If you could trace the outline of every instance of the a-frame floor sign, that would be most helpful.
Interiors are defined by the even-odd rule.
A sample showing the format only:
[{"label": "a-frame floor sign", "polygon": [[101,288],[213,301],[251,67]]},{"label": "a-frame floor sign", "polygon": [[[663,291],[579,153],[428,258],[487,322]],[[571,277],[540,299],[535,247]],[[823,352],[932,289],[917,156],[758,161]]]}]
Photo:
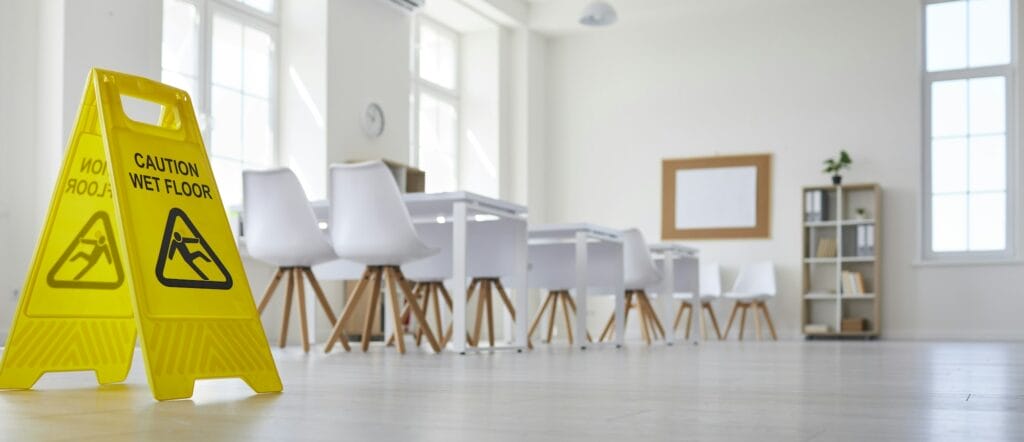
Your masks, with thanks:
[{"label": "a-frame floor sign", "polygon": [[[137,331],[152,393],[159,401],[192,397],[195,379],[241,378],[256,392],[280,392],[282,387],[210,166],[189,96],[183,91],[144,78],[96,69],[91,71],[48,214],[0,365],[0,389],[28,389],[46,372],[94,370],[100,384],[124,381],[131,366]],[[155,103],[163,108],[159,123],[151,124],[131,120],[122,109],[122,95]]]}]

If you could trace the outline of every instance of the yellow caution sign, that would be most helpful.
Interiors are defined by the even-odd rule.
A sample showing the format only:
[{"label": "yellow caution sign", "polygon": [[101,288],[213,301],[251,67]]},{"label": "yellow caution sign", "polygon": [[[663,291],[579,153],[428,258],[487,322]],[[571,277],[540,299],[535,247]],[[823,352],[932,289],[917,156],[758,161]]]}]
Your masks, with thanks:
[{"label": "yellow caution sign", "polygon": [[[124,381],[131,365],[137,330],[150,385],[157,400],[191,397],[195,379],[239,377],[257,392],[279,392],[282,388],[210,166],[189,97],[183,91],[140,77],[95,69],[90,74],[78,118],[53,195],[47,219],[0,364],[0,389],[28,389],[46,372],[94,370],[100,384]],[[130,120],[122,108],[122,95],[161,105],[162,109],[159,125]]]}]

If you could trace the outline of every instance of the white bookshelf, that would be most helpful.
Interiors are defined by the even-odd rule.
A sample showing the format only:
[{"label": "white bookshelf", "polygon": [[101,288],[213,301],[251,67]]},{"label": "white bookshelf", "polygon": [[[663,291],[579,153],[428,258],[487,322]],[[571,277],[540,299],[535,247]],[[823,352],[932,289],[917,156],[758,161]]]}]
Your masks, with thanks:
[{"label": "white bookshelf", "polygon": [[[808,338],[845,337],[874,338],[880,335],[881,303],[881,188],[876,184],[849,184],[837,186],[813,186],[802,189],[803,208],[802,218],[802,260],[803,278],[801,304],[802,317],[801,329]],[[863,280],[863,292],[843,293],[843,271],[859,272]],[[842,320],[862,317],[867,322],[863,331],[842,331]],[[821,240],[834,241],[834,254],[826,256],[818,255]],[[828,330],[808,333],[804,327],[809,324],[824,325]],[[816,210],[821,215],[809,218],[808,212]],[[856,214],[859,208],[867,211],[863,216]],[[818,193],[817,200],[814,195],[808,196],[808,192]],[[822,251],[831,252],[831,247],[825,247]]]}]

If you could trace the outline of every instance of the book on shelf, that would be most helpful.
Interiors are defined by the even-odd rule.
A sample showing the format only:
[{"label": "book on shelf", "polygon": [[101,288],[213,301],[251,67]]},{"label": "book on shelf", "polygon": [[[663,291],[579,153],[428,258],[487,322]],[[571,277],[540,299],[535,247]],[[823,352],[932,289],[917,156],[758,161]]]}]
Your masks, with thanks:
[{"label": "book on shelf", "polygon": [[845,295],[864,295],[865,293],[863,277],[860,272],[847,271],[843,271],[841,276],[842,294]]},{"label": "book on shelf", "polygon": [[822,190],[811,190],[805,192],[805,200],[804,204],[805,212],[805,221],[810,222],[820,222],[826,220],[827,206],[827,198],[825,192]]},{"label": "book on shelf", "polygon": [[836,240],[831,238],[823,238],[819,239],[815,257],[825,258],[830,257],[836,257],[838,249]]},{"label": "book on shelf", "polygon": [[826,324],[817,324],[811,323],[813,324],[808,324],[804,325],[804,333],[808,334],[823,333],[828,333],[831,331],[831,327]]},{"label": "book on shelf", "polygon": [[857,247],[856,251],[858,256],[874,256],[874,224],[863,224],[857,226]]}]

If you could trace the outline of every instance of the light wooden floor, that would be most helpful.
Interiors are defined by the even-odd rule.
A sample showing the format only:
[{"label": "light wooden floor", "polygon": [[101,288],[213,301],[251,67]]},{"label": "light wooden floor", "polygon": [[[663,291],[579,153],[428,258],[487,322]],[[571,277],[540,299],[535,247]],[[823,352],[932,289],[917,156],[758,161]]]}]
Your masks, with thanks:
[{"label": "light wooden floor", "polygon": [[126,384],[97,388],[91,373],[50,374],[32,391],[0,392],[0,440],[320,440],[383,441],[746,440],[1024,440],[1024,343],[911,343],[883,342],[734,342],[647,348],[636,343],[619,350],[610,347],[573,352],[560,345],[522,354],[435,355],[414,352],[403,357],[375,346],[369,354],[302,355],[296,348],[275,353],[285,386],[284,394],[253,396],[241,381],[200,381],[193,400],[158,403],[151,399],[139,357]]}]

